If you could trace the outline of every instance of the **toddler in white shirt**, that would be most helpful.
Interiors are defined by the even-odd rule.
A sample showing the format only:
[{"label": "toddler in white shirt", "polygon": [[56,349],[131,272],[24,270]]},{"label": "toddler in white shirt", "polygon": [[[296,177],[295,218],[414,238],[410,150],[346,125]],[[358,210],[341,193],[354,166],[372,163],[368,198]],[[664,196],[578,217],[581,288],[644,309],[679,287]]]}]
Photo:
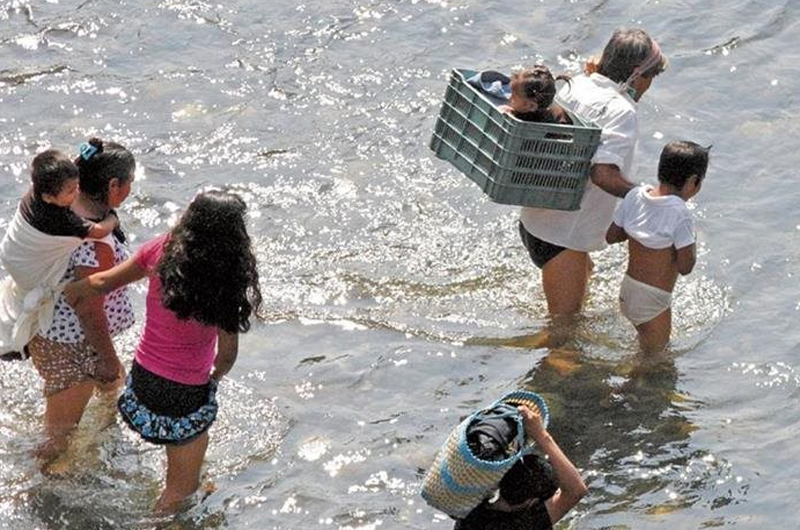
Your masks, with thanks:
[{"label": "toddler in white shirt", "polygon": [[614,215],[614,219],[606,234],[606,242],[613,243],[628,240],[629,257],[627,269],[620,291],[620,309],[636,328],[641,348],[646,352],[662,351],[669,341],[671,330],[671,308],[672,293],[678,274],[687,275],[692,271],[696,260],[694,222],[685,202],[698,193],[707,170],[709,149],[687,141],[675,141],[667,144],[662,151],[658,168],[658,187],[642,185],[630,190]]}]

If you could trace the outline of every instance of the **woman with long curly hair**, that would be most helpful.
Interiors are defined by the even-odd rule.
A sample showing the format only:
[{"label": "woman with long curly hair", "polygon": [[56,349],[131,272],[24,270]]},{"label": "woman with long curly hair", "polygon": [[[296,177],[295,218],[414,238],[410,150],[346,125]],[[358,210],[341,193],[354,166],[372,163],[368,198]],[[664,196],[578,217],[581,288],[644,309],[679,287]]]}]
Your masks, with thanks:
[{"label": "woman with long curly hair", "polygon": [[145,277],[149,278],[144,329],[123,394],[119,397],[118,408],[126,424],[148,442],[166,446],[167,466],[166,486],[156,504],[157,511],[173,511],[198,488],[201,468],[209,440],[208,431],[217,414],[216,390],[218,382],[233,367],[238,351],[238,333],[250,330],[250,316],[257,313],[262,300],[255,259],[245,224],[246,203],[237,195],[219,191],[207,191],[196,196],[171,232],[144,244],[132,258],[111,269],[71,284],[65,290],[68,300],[74,304],[111,291]]}]

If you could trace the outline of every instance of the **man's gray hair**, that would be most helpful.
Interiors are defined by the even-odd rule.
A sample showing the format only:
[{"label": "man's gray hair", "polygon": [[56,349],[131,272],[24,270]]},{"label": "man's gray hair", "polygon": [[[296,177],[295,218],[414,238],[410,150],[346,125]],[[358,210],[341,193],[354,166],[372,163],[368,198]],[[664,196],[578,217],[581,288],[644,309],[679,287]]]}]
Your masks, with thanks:
[{"label": "man's gray hair", "polygon": [[[659,74],[667,67],[668,61],[661,53],[657,43],[642,29],[618,29],[612,35],[603,52],[598,65],[598,73],[618,83],[630,81],[633,74],[651,78]],[[637,67],[645,66],[646,70],[636,72]]]}]

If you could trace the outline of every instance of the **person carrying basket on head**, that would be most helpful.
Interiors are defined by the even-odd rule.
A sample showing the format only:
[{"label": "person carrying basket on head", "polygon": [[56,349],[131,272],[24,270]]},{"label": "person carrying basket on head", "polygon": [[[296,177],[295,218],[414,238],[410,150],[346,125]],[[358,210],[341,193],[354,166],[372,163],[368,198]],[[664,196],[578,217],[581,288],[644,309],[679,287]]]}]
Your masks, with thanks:
[{"label": "person carrying basket on head", "polygon": [[522,405],[519,409],[523,418],[526,434],[549,459],[545,459],[535,454],[526,455],[516,462],[503,477],[494,496],[478,505],[465,518],[456,521],[454,530],[548,530],[571,510],[588,491],[577,470],[545,428],[540,413]]},{"label": "person carrying basket on head", "polygon": [[588,491],[578,471],[562,451],[546,429],[549,413],[541,395],[519,389],[506,395],[489,407],[473,413],[451,432],[424,479],[422,495],[430,505],[446,513],[456,520],[454,530],[532,530],[551,529]]},{"label": "person carrying basket on head", "polygon": [[581,309],[592,267],[589,252],[603,249],[605,245],[605,230],[611,222],[618,199],[625,196],[634,186],[630,179],[635,148],[638,137],[637,102],[650,87],[653,80],[668,64],[657,43],[642,29],[622,29],[614,32],[597,63],[587,64],[586,75],[575,77],[569,85],[562,88],[558,99],[564,108],[595,124],[602,129],[600,144],[592,160],[590,177],[579,208],[575,212],[523,207],[520,214],[519,231],[524,244],[536,266],[542,270],[542,283],[550,315],[569,315],[578,313]]}]

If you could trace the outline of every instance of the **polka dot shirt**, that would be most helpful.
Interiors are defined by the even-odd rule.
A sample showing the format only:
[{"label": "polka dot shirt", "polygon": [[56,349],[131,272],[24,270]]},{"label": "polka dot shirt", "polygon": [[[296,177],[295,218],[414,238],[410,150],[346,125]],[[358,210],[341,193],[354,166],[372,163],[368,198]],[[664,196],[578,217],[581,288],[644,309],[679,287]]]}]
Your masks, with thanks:
[{"label": "polka dot shirt", "polygon": [[[55,305],[52,326],[42,335],[47,339],[57,342],[73,344],[83,342],[85,337],[75,310],[66,301],[63,295],[60,295]],[[106,295],[104,305],[109,331],[112,337],[122,332],[132,326],[135,320],[133,310],[125,286]],[[68,280],[75,279],[75,267],[95,268],[99,266],[95,250],[96,243],[92,241],[86,241],[73,252],[63,279]],[[114,237],[114,263],[118,264],[126,260],[129,256],[129,252],[124,244]]]}]

